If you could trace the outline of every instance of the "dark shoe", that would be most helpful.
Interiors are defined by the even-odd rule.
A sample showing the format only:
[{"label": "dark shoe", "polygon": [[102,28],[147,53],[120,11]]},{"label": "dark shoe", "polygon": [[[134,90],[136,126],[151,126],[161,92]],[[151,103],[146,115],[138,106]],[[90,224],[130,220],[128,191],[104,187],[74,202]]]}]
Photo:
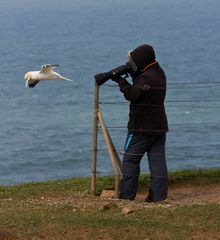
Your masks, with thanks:
[{"label": "dark shoe", "polygon": [[154,201],[148,196],[145,200],[145,202],[146,202],[150,203]]}]

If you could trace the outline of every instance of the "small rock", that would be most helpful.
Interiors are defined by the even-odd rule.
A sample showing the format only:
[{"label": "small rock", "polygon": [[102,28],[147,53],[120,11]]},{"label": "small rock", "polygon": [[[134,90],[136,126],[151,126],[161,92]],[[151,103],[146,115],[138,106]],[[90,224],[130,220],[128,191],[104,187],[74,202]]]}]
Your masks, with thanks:
[{"label": "small rock", "polygon": [[113,199],[115,196],[115,191],[111,190],[103,190],[101,193],[100,198],[108,198]]},{"label": "small rock", "polygon": [[123,215],[124,214],[128,214],[133,212],[133,209],[128,207],[124,207],[122,210]]}]

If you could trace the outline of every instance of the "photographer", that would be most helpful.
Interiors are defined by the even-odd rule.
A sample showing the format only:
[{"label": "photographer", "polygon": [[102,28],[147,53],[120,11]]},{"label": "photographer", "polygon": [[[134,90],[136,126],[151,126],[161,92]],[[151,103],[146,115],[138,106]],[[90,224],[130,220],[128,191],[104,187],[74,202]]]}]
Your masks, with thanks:
[{"label": "photographer", "polygon": [[129,64],[132,68],[129,73],[131,75],[133,83],[132,85],[124,78],[118,75],[112,77],[112,80],[118,83],[121,92],[123,93],[126,100],[130,101],[130,109],[128,127],[128,133],[125,145],[123,163],[123,175],[120,187],[120,198],[125,199],[134,200],[135,198],[138,186],[138,179],[140,172],[140,162],[145,152],[147,152],[150,172],[151,173],[149,191],[146,201],[149,202],[157,202],[166,199],[168,190],[168,184],[167,167],[165,157],[165,150],[166,132],[168,131],[168,127],[164,104],[166,92],[166,78],[164,72],[155,58],[155,53],[152,47],[146,44],[138,47],[128,54],[129,60]]}]

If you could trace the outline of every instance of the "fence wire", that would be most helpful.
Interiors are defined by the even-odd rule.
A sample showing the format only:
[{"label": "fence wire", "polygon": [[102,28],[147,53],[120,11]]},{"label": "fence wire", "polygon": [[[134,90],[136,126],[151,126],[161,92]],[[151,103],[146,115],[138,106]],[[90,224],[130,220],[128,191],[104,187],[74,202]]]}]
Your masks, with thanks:
[{"label": "fence wire", "polygon": [[[220,154],[209,155],[205,155],[199,154],[201,155],[189,154],[180,154],[166,153],[166,156],[184,157],[197,158],[209,158],[218,157],[219,159],[220,155]],[[163,154],[161,153],[146,153],[148,152],[141,154],[127,153],[122,150],[116,149],[116,152],[121,155],[126,156],[144,156],[146,154],[150,156],[154,155],[158,155],[159,156]],[[96,151],[101,152],[107,153],[107,149],[99,149]]]},{"label": "fence wire", "polygon": [[[182,146],[166,147],[167,152],[166,156],[170,157],[202,159],[207,158],[215,159],[219,159],[220,153],[207,154],[211,149],[211,152],[214,147],[220,149],[220,144],[209,144],[211,145],[199,146],[201,145],[189,146]],[[165,101],[165,106],[167,108],[186,108],[209,109],[219,109],[220,107],[219,103],[220,99],[190,99],[188,100],[169,100]],[[181,82],[167,83],[167,91],[172,90],[195,89],[199,89],[216,88],[220,87],[220,81],[213,81],[211,82]],[[130,105],[152,107],[163,107],[164,105],[146,104],[134,104],[127,101],[100,101],[99,104],[102,105]],[[190,126],[198,126],[196,125],[205,126],[220,126],[220,122],[195,122],[191,123],[170,123],[169,126],[179,127]],[[124,126],[106,126],[111,131],[128,131],[128,129]],[[139,155],[143,156],[145,154],[137,154],[127,153],[120,149],[116,149],[116,152],[120,155],[130,155],[135,156]],[[105,84],[104,87],[109,87],[118,88],[118,84]],[[170,150],[178,150],[183,150],[183,153],[174,153],[168,151]],[[102,171],[104,172],[96,172],[99,174],[114,174],[114,172]],[[107,153],[107,149],[97,149],[98,152],[102,152]],[[183,167],[178,169],[171,169],[174,171],[183,170]],[[150,155],[160,155],[160,153],[150,153]],[[146,130],[143,132],[152,132],[152,130]],[[206,154],[203,155],[201,151],[206,151]],[[165,88],[153,88],[160,90]],[[153,130],[156,132],[162,130]],[[213,169],[211,168],[203,168],[206,169]],[[98,129],[101,129],[99,125]],[[142,175],[145,172],[141,172]],[[173,129],[170,130],[173,131]]]},{"label": "fence wire", "polygon": [[[170,90],[183,90],[190,89],[190,86],[193,86],[193,89],[203,89],[220,87],[220,82],[216,81],[218,82],[212,81],[214,82],[193,82],[189,83],[185,82],[176,83],[178,82],[173,83],[169,82],[167,84],[168,87],[167,88],[168,92]],[[119,86],[116,84],[105,84],[104,87],[109,87],[116,88]],[[153,87],[153,89],[160,89],[162,90],[166,88],[159,88]]]},{"label": "fence wire", "polygon": [[[113,175],[116,173],[113,171],[97,171],[96,173],[100,176],[109,175]],[[213,180],[216,179],[220,179],[220,178],[217,174],[216,177],[212,176],[214,177],[204,176],[196,176],[197,179],[209,179]],[[200,170],[216,170],[214,169],[218,170],[218,168],[201,168],[196,170],[202,171]],[[194,175],[191,176],[187,176],[181,175],[180,178],[185,179],[189,179],[193,177]],[[142,175],[148,175],[151,173],[148,171],[143,171],[139,174]],[[172,171],[183,171],[187,169],[184,169],[184,170],[180,168],[174,168],[176,169],[172,169]],[[172,172],[169,172],[168,175],[169,178],[169,175],[172,176]],[[133,175],[136,176],[140,176],[138,175]],[[190,170],[192,169],[188,169],[186,170]]]}]

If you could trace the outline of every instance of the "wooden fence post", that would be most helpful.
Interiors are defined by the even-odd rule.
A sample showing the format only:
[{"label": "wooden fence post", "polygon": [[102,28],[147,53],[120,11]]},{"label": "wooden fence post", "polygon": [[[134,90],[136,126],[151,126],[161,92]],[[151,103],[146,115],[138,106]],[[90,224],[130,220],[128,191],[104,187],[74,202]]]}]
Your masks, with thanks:
[{"label": "wooden fence post", "polygon": [[99,84],[98,86],[96,82],[95,84],[94,101],[94,105],[93,122],[93,141],[92,158],[92,171],[91,186],[91,190],[94,196],[95,194],[96,196],[96,175],[97,169],[96,171],[97,165],[97,150],[98,132],[98,118],[99,102]]},{"label": "wooden fence post", "polygon": [[115,172],[116,177],[115,178],[115,198],[118,198],[119,196],[119,192],[120,174],[120,168],[116,159],[115,149],[108,131],[105,124],[104,119],[102,115],[100,108],[98,112],[98,117],[102,130],[104,138],[106,142],[107,149]]},{"label": "wooden fence post", "polygon": [[107,148],[115,173],[115,198],[119,198],[119,192],[120,174],[122,171],[122,165],[119,157],[111,138],[104,121],[101,111],[99,107],[99,84],[95,83],[94,102],[93,124],[93,138],[92,159],[92,168],[91,187],[91,191],[93,195],[96,195],[96,191],[97,165],[97,157],[98,145],[97,147],[98,141],[98,124],[100,123],[102,131],[106,144]]}]

